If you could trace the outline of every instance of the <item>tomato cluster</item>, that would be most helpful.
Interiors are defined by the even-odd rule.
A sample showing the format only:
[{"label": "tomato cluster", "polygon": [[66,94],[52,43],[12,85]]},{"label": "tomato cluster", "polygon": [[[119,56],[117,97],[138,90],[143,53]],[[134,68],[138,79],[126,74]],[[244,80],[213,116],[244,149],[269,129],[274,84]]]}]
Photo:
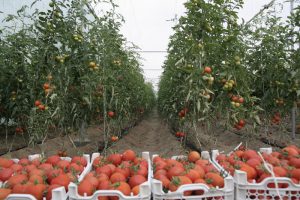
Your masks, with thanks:
[{"label": "tomato cluster", "polygon": [[111,139],[112,142],[115,142],[119,140],[119,137],[117,136],[112,136]]},{"label": "tomato cluster", "polygon": [[179,138],[182,138],[186,135],[184,134],[186,133],[182,132],[179,131],[175,133],[175,136]]},{"label": "tomato cluster", "polygon": [[84,169],[87,165],[87,161],[84,157],[78,156],[73,157],[71,161],[64,160],[56,154],[45,159],[38,158],[31,161],[26,158],[21,159],[16,163],[12,160],[4,158],[0,158],[0,181],[4,183],[4,187],[0,189],[0,199],[4,199],[10,194],[30,194],[34,196],[37,200],[41,200],[44,196],[48,200],[50,200],[52,196],[52,190],[59,187],[63,187],[67,190],[70,182],[75,182],[78,176],[82,173]]},{"label": "tomato cluster", "polygon": [[271,121],[273,124],[277,124],[278,125],[281,121],[281,117],[279,112],[276,112],[273,116]]},{"label": "tomato cluster", "polygon": [[[130,196],[131,191],[135,196],[139,194],[140,185],[148,180],[148,161],[142,158],[137,157],[135,152],[131,150],[125,150],[122,154],[116,153],[112,154],[107,157],[98,157],[92,162],[93,171],[89,172],[79,184],[78,187],[78,194],[82,195],[91,196],[97,190],[117,190],[121,192],[126,196]],[[118,197],[112,196],[108,197],[104,196],[99,196],[98,199],[105,200],[107,199],[114,200],[118,199]]]},{"label": "tomato cluster", "polygon": [[[229,155],[220,154],[215,158],[221,166],[233,176],[235,169],[243,171],[247,173],[248,182],[252,183],[254,180],[257,184],[261,182],[268,177],[272,177],[271,173],[266,168],[262,159],[259,155],[255,150],[247,149],[249,150],[238,150]],[[284,148],[280,151],[275,151],[270,154],[262,153],[262,156],[265,161],[273,166],[273,171],[276,177],[288,177],[296,184],[300,184],[300,149],[293,145]],[[275,187],[274,183],[269,184],[270,189]],[[285,187],[285,184],[279,184],[279,187]]]},{"label": "tomato cluster", "polygon": [[[222,188],[224,187],[224,178],[214,166],[214,165],[207,160],[201,158],[199,153],[195,151],[191,151],[188,155],[188,159],[171,159],[169,158],[165,159],[160,156],[154,157],[153,161],[154,175],[154,179],[161,181],[164,188],[164,190],[168,190],[172,192],[176,191],[181,185],[190,184],[202,183],[211,188],[217,187]],[[186,196],[194,194],[197,195],[202,195],[204,191],[200,190],[194,191],[188,191],[184,192],[185,197]]]},{"label": "tomato cluster", "polygon": [[184,118],[188,112],[188,108],[184,108],[181,110],[180,111],[178,114],[178,115],[180,118]]}]

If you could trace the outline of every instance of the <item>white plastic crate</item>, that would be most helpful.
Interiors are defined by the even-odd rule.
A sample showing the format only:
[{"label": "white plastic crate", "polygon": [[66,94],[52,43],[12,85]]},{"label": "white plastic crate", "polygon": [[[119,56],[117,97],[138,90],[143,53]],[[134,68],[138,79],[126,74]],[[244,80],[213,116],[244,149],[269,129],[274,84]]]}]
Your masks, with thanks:
[{"label": "white plastic crate", "polygon": [[[233,177],[229,176],[227,176],[224,180],[224,188],[210,188],[208,187],[204,184],[188,184],[180,186],[177,190],[173,192],[169,191],[166,194],[163,190],[162,182],[158,180],[154,179],[152,179],[152,188],[153,198],[154,200],[173,199],[184,199],[191,200],[189,199],[206,200],[233,200],[234,198],[234,184]],[[203,195],[191,196],[185,196],[184,193],[186,191],[194,191],[197,190],[201,190],[204,192]],[[210,159],[210,157],[209,152],[205,151],[204,151],[202,152],[201,153],[201,157],[208,160],[219,170]],[[172,159],[185,158],[187,157],[185,156],[173,156]],[[158,155],[153,155],[153,159],[156,156]],[[153,173],[152,176],[153,178]]]},{"label": "white plastic crate", "polygon": [[[235,199],[238,200],[277,200],[283,199],[286,200],[300,200],[300,184],[294,184],[290,178],[280,177],[272,178],[274,177],[269,177],[263,180],[262,182],[258,183],[253,182],[252,184],[247,181],[247,175],[245,171],[235,170],[234,178],[235,188]],[[217,163],[216,158],[219,154],[219,150],[213,150],[212,153],[212,160],[221,170],[226,171]],[[271,188],[267,185],[275,183],[276,182],[279,184],[284,184],[284,188]],[[272,153],[272,148],[260,148],[260,152],[268,153],[268,154]]]},{"label": "white plastic crate", "polygon": [[[150,200],[151,198],[151,179],[150,181],[151,175],[151,165],[149,152],[143,152],[142,154],[142,158],[146,159],[148,162],[148,181],[140,185],[140,193],[136,196],[135,197],[132,193],[131,196],[126,196],[122,193],[120,191],[114,190],[96,190],[92,196],[82,196],[78,194],[78,188],[76,184],[74,183],[70,183],[68,192],[69,196],[69,200],[98,200],[98,197],[103,196],[118,196],[120,200]],[[91,171],[92,171],[92,164],[95,158],[99,157],[101,155],[98,153],[93,153],[92,156],[91,164],[89,166],[86,174]],[[80,181],[85,177],[83,177],[78,181]]]},{"label": "white plastic crate", "polygon": [[[58,187],[60,188],[53,189],[52,192],[52,200],[65,200],[69,197],[68,196],[64,187]],[[36,200],[36,198],[31,195],[27,194],[11,194],[5,199],[8,200]],[[84,170],[78,178],[80,181],[88,172],[88,166],[90,166],[90,155],[86,154],[83,155],[87,162],[87,165]],[[40,154],[36,154],[32,155],[29,155],[28,158],[31,161],[38,158],[40,158],[43,156]],[[68,157],[61,157],[62,161],[63,160],[71,161],[72,158]],[[19,159],[11,159],[16,163],[18,163]],[[0,182],[0,187],[5,183]],[[46,198],[44,197],[43,199],[45,200]]]}]

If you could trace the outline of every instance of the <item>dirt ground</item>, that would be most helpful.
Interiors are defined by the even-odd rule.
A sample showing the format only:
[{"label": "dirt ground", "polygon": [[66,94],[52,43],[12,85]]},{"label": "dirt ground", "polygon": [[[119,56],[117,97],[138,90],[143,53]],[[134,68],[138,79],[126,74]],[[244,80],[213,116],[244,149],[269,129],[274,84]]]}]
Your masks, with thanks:
[{"label": "dirt ground", "polygon": [[[174,132],[165,121],[160,118],[155,108],[151,113],[150,113],[134,127],[130,128],[128,133],[117,142],[110,146],[107,153],[116,151],[120,152],[127,149],[132,149],[139,153],[144,151],[148,151],[152,154],[158,154],[164,156],[183,155],[191,149],[211,150],[216,149],[226,152],[230,152],[241,142],[250,148],[257,149],[264,147],[271,146],[261,140],[262,137],[266,137],[268,141],[277,140],[289,144],[289,143],[300,144],[300,134],[297,135],[297,139],[292,141],[286,133],[281,133],[276,127],[269,131],[265,131],[260,134],[259,135],[247,132],[247,128],[242,132],[237,132],[233,130],[225,130],[220,124],[216,123],[212,129],[208,131],[203,131],[202,127],[197,127],[197,130],[190,130],[187,139],[187,146],[183,147],[179,139],[175,137]],[[72,156],[84,153],[92,154],[94,152],[99,152],[99,147],[103,142],[103,134],[99,126],[94,125],[87,128],[86,137],[89,141],[80,146],[75,146],[74,141],[78,138],[76,134],[61,137],[59,136],[49,139],[43,144],[39,144],[33,147],[27,147],[2,155],[6,157],[17,158],[22,158],[32,154],[44,152],[46,156],[56,154],[60,150],[66,150],[67,156]],[[271,135],[269,132],[275,132]]]},{"label": "dirt ground", "polygon": [[132,149],[137,152],[149,151],[152,154],[157,154],[168,157],[176,155],[180,155],[185,154],[188,150],[182,146],[180,142],[175,136],[171,134],[168,125],[162,120],[159,117],[155,109],[150,115],[135,127],[130,130],[128,135],[124,136],[121,140],[111,147],[109,150],[114,151],[122,151],[128,149]]}]

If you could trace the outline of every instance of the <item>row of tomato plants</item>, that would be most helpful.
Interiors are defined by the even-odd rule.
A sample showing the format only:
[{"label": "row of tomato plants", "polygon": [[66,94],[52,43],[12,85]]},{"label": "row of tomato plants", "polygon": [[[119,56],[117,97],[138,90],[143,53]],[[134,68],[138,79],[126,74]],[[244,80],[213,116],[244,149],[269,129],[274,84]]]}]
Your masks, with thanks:
[{"label": "row of tomato plants", "polygon": [[237,0],[223,1],[216,1],[192,0],[185,3],[187,14],[181,17],[178,23],[174,28],[174,33],[171,38],[168,49],[168,56],[164,65],[164,72],[160,81],[158,96],[158,105],[163,116],[167,117],[172,123],[179,124],[181,128],[200,122],[206,122],[210,124],[221,118],[226,119],[226,124],[240,131],[247,124],[255,126],[262,124],[261,115],[266,116],[263,123],[279,124],[281,117],[290,112],[292,107],[299,102],[300,89],[299,85],[300,75],[298,57],[300,51],[296,44],[299,44],[299,25],[300,7],[297,7],[285,23],[272,11],[259,17],[250,24],[239,24],[237,12],[243,6],[242,2]]},{"label": "row of tomato plants", "polygon": [[[0,100],[1,126],[20,134],[27,132],[30,136],[30,142],[34,143],[46,137],[48,131],[54,129],[66,133],[96,121],[106,123],[106,140],[112,135],[116,135],[127,123],[137,118],[152,107],[155,99],[152,86],[144,81],[140,65],[139,56],[120,33],[119,29],[122,23],[122,18],[113,10],[116,5],[102,1],[95,6],[86,1],[76,0],[61,1],[57,0],[51,0],[46,10],[36,10],[32,13],[32,9],[23,6],[15,15],[8,15],[6,19],[7,26],[1,28],[0,64],[2,69],[0,73]],[[94,7],[112,7],[112,9],[97,15]],[[39,4],[39,1],[33,1],[33,4]]]}]

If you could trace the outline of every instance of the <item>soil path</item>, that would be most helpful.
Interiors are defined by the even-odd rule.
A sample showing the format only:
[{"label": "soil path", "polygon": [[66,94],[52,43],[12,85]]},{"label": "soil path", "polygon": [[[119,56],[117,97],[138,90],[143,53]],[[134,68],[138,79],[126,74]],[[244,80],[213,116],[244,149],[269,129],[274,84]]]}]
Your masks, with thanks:
[{"label": "soil path", "polygon": [[128,134],[123,137],[123,138],[110,148],[111,151],[116,151],[121,152],[127,149],[132,149],[137,152],[140,153],[144,151],[148,151],[152,154],[158,154],[162,156],[166,156],[168,157],[176,155],[180,155],[185,154],[187,150],[181,146],[181,144],[175,136],[171,134],[168,126],[159,116],[156,109],[153,109],[152,113],[151,113],[135,127],[130,130]]},{"label": "soil path", "polygon": [[[156,109],[152,109],[154,110],[146,116],[138,125],[130,129],[128,133],[108,149],[108,152],[121,152],[127,149],[132,149],[139,154],[144,151],[148,151],[152,154],[158,154],[164,156],[182,155],[186,153],[187,149],[182,147],[180,141],[173,135],[172,135],[168,126],[159,116]],[[82,153],[91,154],[98,151],[98,145],[103,143],[103,133],[98,125],[95,125],[88,128],[86,132],[86,137],[90,142],[82,146],[75,147],[70,138],[75,141],[78,135],[74,134],[67,136],[60,136],[47,140],[43,145],[39,144],[33,147],[27,147],[11,152],[8,154],[3,155],[4,157],[19,158],[23,158],[29,155],[43,152],[47,156],[55,154],[60,150],[65,149],[68,156],[74,156],[79,154],[77,153]]]}]

